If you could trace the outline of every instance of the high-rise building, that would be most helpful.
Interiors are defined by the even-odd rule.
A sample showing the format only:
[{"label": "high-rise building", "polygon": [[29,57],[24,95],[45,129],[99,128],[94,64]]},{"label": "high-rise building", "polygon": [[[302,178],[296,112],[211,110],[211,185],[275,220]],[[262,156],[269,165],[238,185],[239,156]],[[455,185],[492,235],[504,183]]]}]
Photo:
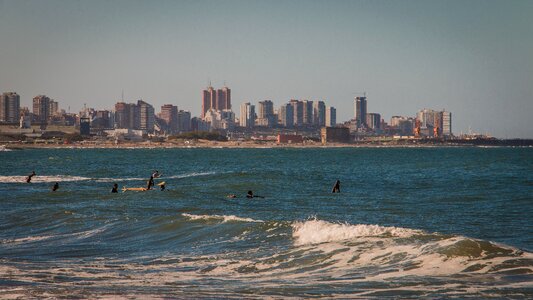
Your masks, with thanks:
[{"label": "high-rise building", "polygon": [[166,104],[162,106],[161,107],[161,119],[164,121],[167,128],[168,132],[173,133],[175,133],[178,129],[178,107],[171,104]]},{"label": "high-rise building", "polygon": [[355,116],[356,124],[358,128],[366,127],[367,101],[366,95],[365,97],[355,97]]},{"label": "high-rise building", "polygon": [[19,122],[20,116],[19,117],[20,103],[20,97],[17,93],[13,92],[4,92],[0,97],[0,122],[4,122],[9,123]]},{"label": "high-rise building", "polygon": [[50,116],[52,116],[57,115],[59,111],[59,107],[58,102],[57,102],[52,99],[50,99],[49,102],[49,112]]},{"label": "high-rise building", "polygon": [[191,114],[189,111],[185,111],[181,110],[177,113],[178,123],[178,131],[181,132],[187,132],[191,131]]},{"label": "high-rise building", "polygon": [[130,113],[130,104],[127,104],[123,102],[119,102],[115,104],[115,128],[126,128],[133,129],[133,126],[129,126],[134,122],[131,122],[132,117],[133,117]]},{"label": "high-rise building", "polygon": [[50,100],[47,96],[43,95],[39,95],[33,98],[33,113],[34,117],[37,122],[45,123],[48,121],[50,114],[50,103],[49,105]]},{"label": "high-rise building", "polygon": [[258,106],[258,114],[257,125],[261,126],[272,127],[275,123],[274,106],[272,101],[270,100],[265,100],[263,101],[259,101]]},{"label": "high-rise building", "polygon": [[293,115],[294,113],[293,120],[293,125],[299,127],[303,125],[303,102],[295,99],[291,99],[289,103],[293,106]]},{"label": "high-rise building", "polygon": [[328,127],[335,127],[336,125],[336,109],[333,107],[327,107],[326,110],[325,126]]},{"label": "high-rise building", "polygon": [[377,130],[381,129],[381,115],[378,113],[367,113],[366,118],[366,123],[368,128],[373,130]]},{"label": "high-rise building", "polygon": [[284,127],[289,128],[293,127],[294,123],[294,115],[293,106],[289,103],[288,103],[281,106],[278,111],[278,120],[280,124]]},{"label": "high-rise building", "polygon": [[210,85],[202,92],[202,109],[201,118],[205,118],[205,113],[210,109],[216,106],[217,98],[216,92],[214,88]]},{"label": "high-rise building", "polygon": [[307,126],[312,125],[313,125],[313,101],[305,100],[303,100],[302,103],[302,109],[303,107],[302,116],[303,114],[302,124]]},{"label": "high-rise building", "polygon": [[138,129],[143,130],[145,130],[150,133],[154,131],[155,117],[155,112],[153,106],[142,100],[138,100],[137,104],[138,110],[138,114],[135,119],[138,119],[138,125],[139,123]]},{"label": "high-rise building", "polygon": [[251,128],[254,126],[255,122],[255,106],[250,104],[248,101],[247,103],[245,103],[241,104],[240,111],[240,126],[242,127]]},{"label": "high-rise building", "polygon": [[420,128],[423,135],[434,136],[452,136],[452,123],[451,112],[444,111],[437,111],[429,109],[422,109],[417,114],[417,120],[420,125]]},{"label": "high-rise building", "polygon": [[315,101],[313,104],[313,119],[314,117],[313,124],[316,126],[321,127],[325,126],[325,116],[326,112],[325,103],[322,101]]},{"label": "high-rise building", "polygon": [[452,134],[452,117],[451,112],[446,111],[442,111],[442,119],[441,117],[442,125],[442,134],[445,136],[451,136]]},{"label": "high-rise building", "polygon": [[216,90],[210,84],[202,93],[202,110],[201,117],[204,118],[206,113],[209,109],[218,110],[222,110],[231,109],[231,89],[225,86],[223,88]]},{"label": "high-rise building", "polygon": [[231,91],[232,90],[225,86],[221,89],[217,89],[216,99],[216,105],[213,109],[220,110],[224,110],[231,109]]}]

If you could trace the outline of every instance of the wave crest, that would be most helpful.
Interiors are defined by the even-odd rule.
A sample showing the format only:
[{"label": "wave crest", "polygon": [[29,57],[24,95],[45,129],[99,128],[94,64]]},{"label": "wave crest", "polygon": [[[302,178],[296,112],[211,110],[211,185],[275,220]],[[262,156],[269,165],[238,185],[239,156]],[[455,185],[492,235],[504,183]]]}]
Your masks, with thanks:
[{"label": "wave crest", "polygon": [[295,240],[295,245],[304,245],[347,240],[359,237],[387,236],[398,237],[408,237],[417,234],[422,234],[422,231],[397,227],[387,227],[376,225],[356,224],[358,225],[331,223],[326,221],[314,219],[303,222],[299,221],[292,223],[293,232],[293,236]]},{"label": "wave crest", "polygon": [[257,220],[249,218],[244,218],[233,215],[195,215],[186,213],[182,213],[182,216],[186,217],[192,220],[222,220],[222,223],[234,221],[232,222],[253,222],[261,223],[265,222],[261,220]]}]

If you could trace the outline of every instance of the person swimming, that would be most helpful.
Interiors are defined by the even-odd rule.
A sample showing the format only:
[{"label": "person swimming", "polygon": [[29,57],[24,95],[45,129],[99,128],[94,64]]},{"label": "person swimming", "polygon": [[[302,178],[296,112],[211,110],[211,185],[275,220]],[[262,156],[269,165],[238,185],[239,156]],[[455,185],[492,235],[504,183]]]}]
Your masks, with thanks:
[{"label": "person swimming", "polygon": [[113,189],[112,187],[111,193],[118,193],[118,185],[116,182],[113,186]]},{"label": "person swimming", "polygon": [[59,189],[59,185],[57,181],[53,186],[52,189],[52,191],[55,191]]},{"label": "person swimming", "polygon": [[164,191],[166,187],[165,188],[165,183],[161,183],[163,184],[159,184],[161,192],[162,191]]},{"label": "person swimming", "polygon": [[253,191],[249,190],[246,196],[248,198],[254,198],[254,196]]},{"label": "person swimming", "polygon": [[26,181],[28,183],[30,183],[32,179],[32,177],[36,175],[35,171],[31,171],[33,172],[31,174],[27,176]]}]

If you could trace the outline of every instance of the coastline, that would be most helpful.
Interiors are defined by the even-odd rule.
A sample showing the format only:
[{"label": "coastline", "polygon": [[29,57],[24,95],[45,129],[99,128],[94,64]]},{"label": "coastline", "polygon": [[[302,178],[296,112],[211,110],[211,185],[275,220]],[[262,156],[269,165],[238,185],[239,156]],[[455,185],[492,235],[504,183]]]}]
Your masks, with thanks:
[{"label": "coastline", "polygon": [[286,143],[282,144],[274,142],[254,141],[229,141],[223,142],[219,141],[197,140],[198,141],[176,142],[153,142],[149,141],[141,142],[123,142],[119,143],[107,142],[93,142],[95,141],[64,144],[60,143],[34,143],[6,142],[0,143],[0,149],[9,150],[38,149],[193,149],[197,148],[214,149],[220,148],[235,149],[287,148],[291,149],[306,148],[413,148],[466,147],[533,147],[533,140],[497,140],[490,143],[475,141],[438,141],[396,142],[371,142],[339,143],[331,143],[323,144],[319,142],[292,143]]}]

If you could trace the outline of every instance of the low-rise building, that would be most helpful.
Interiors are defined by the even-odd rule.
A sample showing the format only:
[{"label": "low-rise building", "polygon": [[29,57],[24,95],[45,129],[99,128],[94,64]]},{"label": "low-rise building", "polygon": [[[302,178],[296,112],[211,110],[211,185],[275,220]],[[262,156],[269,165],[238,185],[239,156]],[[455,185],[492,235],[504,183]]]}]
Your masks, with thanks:
[{"label": "low-rise building", "polygon": [[350,141],[350,133],[349,128],[343,127],[325,127],[321,128],[321,140],[322,144],[331,143],[329,142],[338,143],[349,143]]}]

